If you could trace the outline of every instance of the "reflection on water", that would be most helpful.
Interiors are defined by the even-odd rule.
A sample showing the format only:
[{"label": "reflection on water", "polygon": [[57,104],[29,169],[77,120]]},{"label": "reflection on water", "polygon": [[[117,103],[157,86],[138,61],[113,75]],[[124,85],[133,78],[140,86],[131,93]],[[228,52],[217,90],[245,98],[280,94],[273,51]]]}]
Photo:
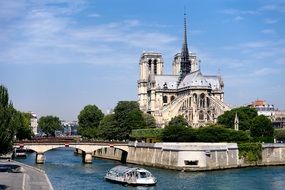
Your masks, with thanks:
[{"label": "reflection on water", "polygon": [[27,159],[17,160],[34,166],[46,171],[53,185],[55,190],[80,189],[89,190],[93,189],[104,190],[122,190],[156,190],[160,189],[164,190],[183,189],[187,190],[191,189],[220,190],[241,190],[248,189],[252,190],[256,189],[261,190],[269,190],[267,189],[281,190],[285,189],[285,167],[274,167],[252,168],[238,169],[207,172],[182,172],[145,167],[148,170],[157,178],[158,182],[156,186],[150,187],[139,187],[125,186],[105,181],[104,176],[109,169],[117,165],[121,164],[120,162],[100,159],[94,159],[92,164],[83,164],[81,155],[75,156],[72,148],[59,148],[45,153],[46,159],[45,164],[41,165],[35,165],[35,153],[29,155]]}]

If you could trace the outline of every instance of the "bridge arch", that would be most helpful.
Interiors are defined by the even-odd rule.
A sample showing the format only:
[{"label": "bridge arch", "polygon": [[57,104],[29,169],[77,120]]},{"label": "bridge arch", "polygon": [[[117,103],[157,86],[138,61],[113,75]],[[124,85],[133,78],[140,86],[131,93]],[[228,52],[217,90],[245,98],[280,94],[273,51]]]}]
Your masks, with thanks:
[{"label": "bridge arch", "polygon": [[[128,155],[129,150],[127,146],[104,146],[106,147],[98,148],[98,149],[94,151],[94,156],[97,157],[103,157],[105,158],[117,160],[123,162],[121,163],[126,163]],[[118,151],[119,149],[119,153]]]},{"label": "bridge arch", "polygon": [[31,150],[32,150],[37,153],[36,154],[36,163],[40,164],[44,164],[45,158],[44,153],[50,150],[60,148],[68,147],[83,151],[82,152],[82,161],[85,163],[92,163],[93,157],[92,157],[95,151],[99,149],[112,147],[113,148],[122,150],[122,155],[124,155],[125,159],[121,158],[125,161],[128,153],[128,146],[126,145],[107,145],[107,143],[101,143],[103,144],[97,143],[98,144],[90,143],[86,144],[76,143],[57,143],[49,143],[51,144],[45,143],[40,144],[42,143],[36,144],[32,143],[28,143],[20,146]]}]

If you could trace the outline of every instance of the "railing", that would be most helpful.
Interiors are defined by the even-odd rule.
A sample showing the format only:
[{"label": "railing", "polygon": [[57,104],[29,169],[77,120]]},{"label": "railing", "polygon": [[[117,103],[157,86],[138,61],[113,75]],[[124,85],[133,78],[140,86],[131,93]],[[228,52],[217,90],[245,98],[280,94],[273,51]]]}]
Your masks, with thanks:
[{"label": "railing", "polygon": [[109,144],[128,144],[128,141],[113,141],[95,140],[83,140],[70,138],[66,138],[60,137],[61,138],[55,137],[46,137],[44,138],[37,138],[30,140],[19,140],[14,143],[17,144],[28,144],[26,143],[32,144],[30,143],[39,144],[48,144],[65,143],[70,143],[75,144],[73,143],[80,144],[94,143]]}]

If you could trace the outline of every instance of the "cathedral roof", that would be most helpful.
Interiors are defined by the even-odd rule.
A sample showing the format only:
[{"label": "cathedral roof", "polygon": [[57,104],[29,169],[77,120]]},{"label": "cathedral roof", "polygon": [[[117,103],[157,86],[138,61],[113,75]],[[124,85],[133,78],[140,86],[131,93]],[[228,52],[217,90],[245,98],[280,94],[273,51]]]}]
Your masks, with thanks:
[{"label": "cathedral roof", "polygon": [[220,77],[218,76],[204,76],[207,81],[211,87],[213,91],[214,90],[222,90],[222,82]]},{"label": "cathedral roof", "polygon": [[190,73],[183,78],[178,87],[179,88],[184,88],[189,86],[196,87],[210,87],[209,83],[208,82],[204,76],[203,76],[199,70],[191,73]]},{"label": "cathedral roof", "polygon": [[154,80],[156,84],[156,88],[159,89],[163,89],[174,90],[189,87],[206,88],[210,88],[213,90],[222,90],[222,82],[219,76],[203,76],[199,69],[198,71],[190,73],[187,75],[185,77],[179,84],[177,88],[177,83],[179,79],[179,75],[156,75],[154,76]]},{"label": "cathedral roof", "polygon": [[156,75],[154,79],[155,79],[157,89],[176,89],[177,87],[178,75]]}]

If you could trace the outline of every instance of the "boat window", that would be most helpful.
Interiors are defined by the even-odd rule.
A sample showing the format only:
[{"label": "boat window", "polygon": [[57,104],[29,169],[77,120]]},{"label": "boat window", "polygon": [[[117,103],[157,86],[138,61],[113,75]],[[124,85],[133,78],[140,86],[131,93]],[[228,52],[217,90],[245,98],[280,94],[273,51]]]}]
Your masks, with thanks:
[{"label": "boat window", "polygon": [[148,177],[146,172],[140,172],[140,178],[147,178]]}]

